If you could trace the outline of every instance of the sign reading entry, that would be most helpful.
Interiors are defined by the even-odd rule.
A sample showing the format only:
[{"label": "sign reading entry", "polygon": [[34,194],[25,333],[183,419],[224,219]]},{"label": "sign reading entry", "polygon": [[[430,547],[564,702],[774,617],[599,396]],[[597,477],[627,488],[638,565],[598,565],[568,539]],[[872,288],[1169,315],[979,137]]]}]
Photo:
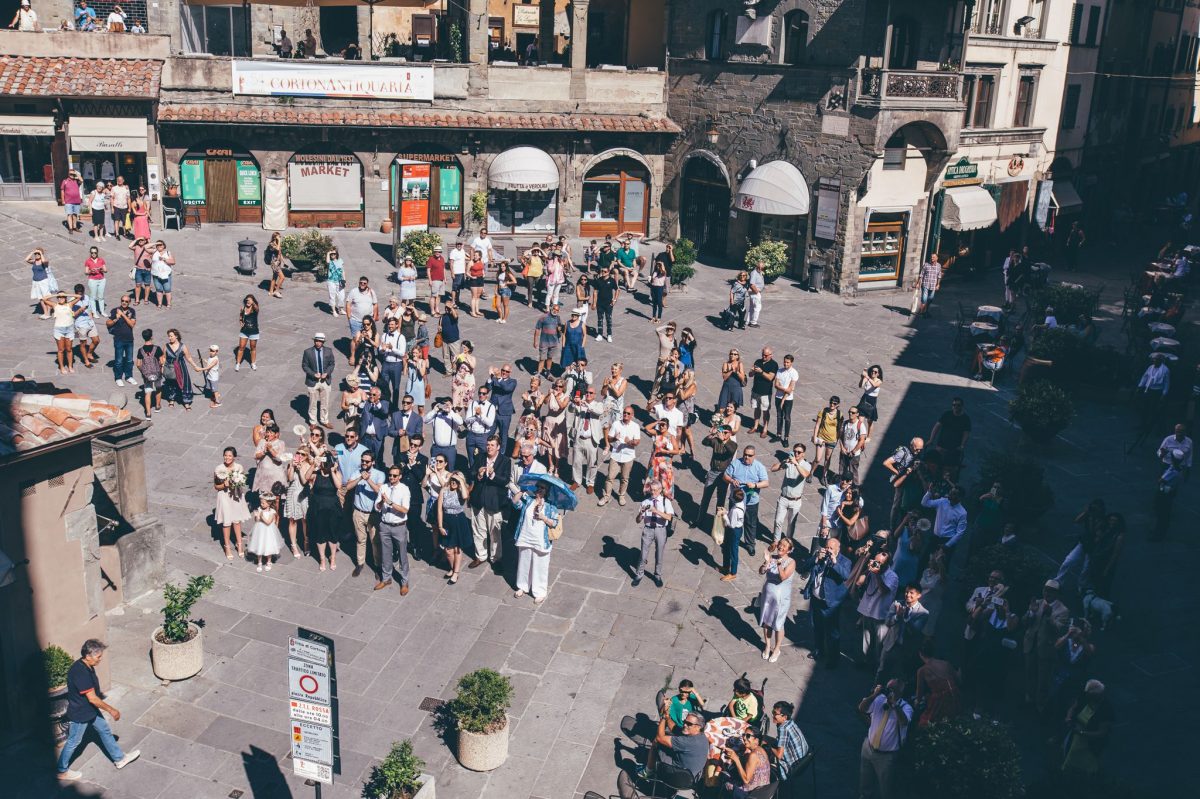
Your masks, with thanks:
[{"label": "sign reading entry", "polygon": [[290,61],[268,62],[234,60],[232,64],[233,95],[296,96],[382,100],[409,100],[430,101],[434,99],[434,71],[432,66],[396,65],[305,64]]}]

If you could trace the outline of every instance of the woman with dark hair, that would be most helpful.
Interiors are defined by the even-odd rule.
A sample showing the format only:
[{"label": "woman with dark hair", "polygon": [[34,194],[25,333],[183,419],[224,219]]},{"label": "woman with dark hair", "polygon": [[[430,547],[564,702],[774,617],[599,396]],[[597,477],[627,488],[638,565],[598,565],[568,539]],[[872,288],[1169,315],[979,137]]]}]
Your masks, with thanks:
[{"label": "woman with dark hair", "polygon": [[266,427],[270,424],[277,424],[273,410],[269,409],[265,409],[261,412],[259,423],[252,428],[251,435],[252,443],[257,447],[260,442],[265,438]]},{"label": "woman with dark hair", "polygon": [[309,472],[307,480],[309,487],[309,500],[307,520],[308,533],[317,550],[321,571],[325,571],[327,567],[335,571],[339,537],[338,529],[342,516],[338,495],[343,482],[336,457],[327,451],[317,459],[317,467]]},{"label": "woman with dark hair", "polygon": [[277,483],[286,485],[287,454],[285,450],[285,444],[280,437],[280,428],[274,422],[266,425],[264,438],[256,447],[254,457],[257,464],[253,488],[259,498],[260,504],[262,497],[273,491],[273,486]]},{"label": "woman with dark hair", "polygon": [[167,342],[165,347],[163,368],[164,380],[163,393],[170,406],[174,406],[176,399],[182,404],[185,410],[191,410],[194,393],[188,366],[199,371],[199,367],[183,343],[181,334],[175,327],[167,331]]},{"label": "woman with dark hair", "polygon": [[245,499],[246,478],[242,466],[236,462],[237,450],[233,447],[226,447],[223,451],[223,461],[214,471],[214,485],[217,495],[214,517],[217,524],[221,526],[224,551],[227,559],[232,561],[233,557],[230,542],[230,534],[231,528],[234,534],[238,555],[244,557],[244,549],[242,535],[242,524],[252,518]]},{"label": "woman with dark hair", "polygon": [[932,640],[926,639],[919,648],[919,656],[922,663],[916,673],[915,704],[919,707],[924,701],[924,707],[917,723],[921,727],[958,716],[962,710],[960,692],[961,674],[952,664],[945,660],[934,657],[934,648]]},{"label": "woman with dark hair", "polygon": [[256,370],[256,351],[259,338],[259,304],[253,295],[248,294],[244,298],[242,307],[239,313],[240,328],[238,345],[235,360],[235,371],[239,371],[247,348],[249,349],[249,359],[251,370]]},{"label": "woman with dark hair", "polygon": [[870,441],[870,435],[873,425],[878,419],[877,400],[883,381],[882,367],[878,365],[871,365],[862,371],[860,378],[860,386],[863,391],[857,406],[861,415],[867,420],[867,440]]},{"label": "woman with dark hair", "polygon": [[272,270],[272,275],[268,290],[270,296],[278,298],[282,297],[282,288],[285,279],[284,266],[284,258],[282,252],[281,233],[274,232],[265,250],[265,262]]},{"label": "woman with dark hair", "polygon": [[771,780],[770,762],[757,730],[749,729],[741,734],[742,746],[735,749],[729,746],[723,747],[723,755],[730,768],[728,770],[730,781],[726,783],[726,793],[733,799],[744,799],[757,789],[769,784]]},{"label": "woman with dark hair", "polygon": [[465,513],[470,490],[466,480],[460,472],[455,471],[449,474],[446,482],[437,496],[437,522],[442,538],[441,544],[448,558],[450,569],[446,576],[450,585],[457,584],[464,550],[474,548],[470,522]]},{"label": "woman with dark hair", "polygon": [[665,264],[659,260],[655,260],[651,270],[649,281],[651,301],[651,323],[659,323],[664,312],[666,293],[669,286],[670,278]]},{"label": "woman with dark hair", "polygon": [[350,348],[349,365],[354,366],[360,356],[368,350],[374,351],[377,344],[378,334],[374,318],[370,314],[363,316],[360,330],[353,335],[350,342]]}]

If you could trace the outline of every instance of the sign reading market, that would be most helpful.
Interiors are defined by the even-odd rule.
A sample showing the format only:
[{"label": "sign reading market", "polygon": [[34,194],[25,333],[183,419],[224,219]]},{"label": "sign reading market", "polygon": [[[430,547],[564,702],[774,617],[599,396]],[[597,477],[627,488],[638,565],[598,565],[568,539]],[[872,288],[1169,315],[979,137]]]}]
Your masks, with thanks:
[{"label": "sign reading market", "polygon": [[358,65],[293,63],[289,61],[269,62],[233,60],[232,65],[233,95],[289,96],[383,100],[406,100],[431,101],[434,97],[434,80],[433,67],[412,65]]}]

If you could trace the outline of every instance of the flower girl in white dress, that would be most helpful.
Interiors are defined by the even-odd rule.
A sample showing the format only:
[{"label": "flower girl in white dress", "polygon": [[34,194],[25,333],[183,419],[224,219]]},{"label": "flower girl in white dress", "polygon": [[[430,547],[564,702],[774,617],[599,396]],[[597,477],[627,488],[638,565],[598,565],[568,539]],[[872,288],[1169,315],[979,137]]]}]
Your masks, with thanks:
[{"label": "flower girl in white dress", "polygon": [[266,571],[270,571],[272,567],[272,558],[280,554],[285,544],[278,528],[278,513],[277,508],[278,498],[277,494],[264,492],[260,498],[261,506],[255,513],[256,523],[251,533],[247,546],[248,551],[257,556],[258,562],[257,571],[262,572],[265,564]]}]

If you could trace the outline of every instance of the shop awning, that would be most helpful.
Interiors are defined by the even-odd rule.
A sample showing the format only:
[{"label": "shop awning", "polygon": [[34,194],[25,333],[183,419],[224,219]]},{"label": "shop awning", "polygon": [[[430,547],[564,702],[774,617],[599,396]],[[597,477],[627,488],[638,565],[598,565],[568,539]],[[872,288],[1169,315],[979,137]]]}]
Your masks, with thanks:
[{"label": "shop awning", "polygon": [[68,124],[71,152],[111,151],[116,152],[147,152],[147,121],[143,118],[71,117]]},{"label": "shop awning", "polygon": [[997,207],[990,193],[979,186],[965,186],[946,189],[942,217],[942,227],[957,231],[967,231],[987,228],[997,222]]},{"label": "shop awning", "polygon": [[784,161],[773,161],[757,167],[743,180],[735,199],[736,209],[757,213],[782,216],[799,216],[808,214],[810,205],[809,189],[800,171],[793,165]]},{"label": "shop awning", "polygon": [[500,153],[494,160],[489,168],[488,179],[489,186],[496,189],[522,191],[549,191],[559,188],[559,170],[553,159],[543,151],[533,147],[523,146],[513,148]]},{"label": "shop awning", "polygon": [[55,136],[55,124],[52,116],[15,115],[0,115],[0,135]]},{"label": "shop awning", "polygon": [[1054,182],[1051,192],[1054,203],[1060,213],[1065,213],[1077,211],[1082,207],[1082,201],[1076,189],[1070,181],[1060,180]]}]

